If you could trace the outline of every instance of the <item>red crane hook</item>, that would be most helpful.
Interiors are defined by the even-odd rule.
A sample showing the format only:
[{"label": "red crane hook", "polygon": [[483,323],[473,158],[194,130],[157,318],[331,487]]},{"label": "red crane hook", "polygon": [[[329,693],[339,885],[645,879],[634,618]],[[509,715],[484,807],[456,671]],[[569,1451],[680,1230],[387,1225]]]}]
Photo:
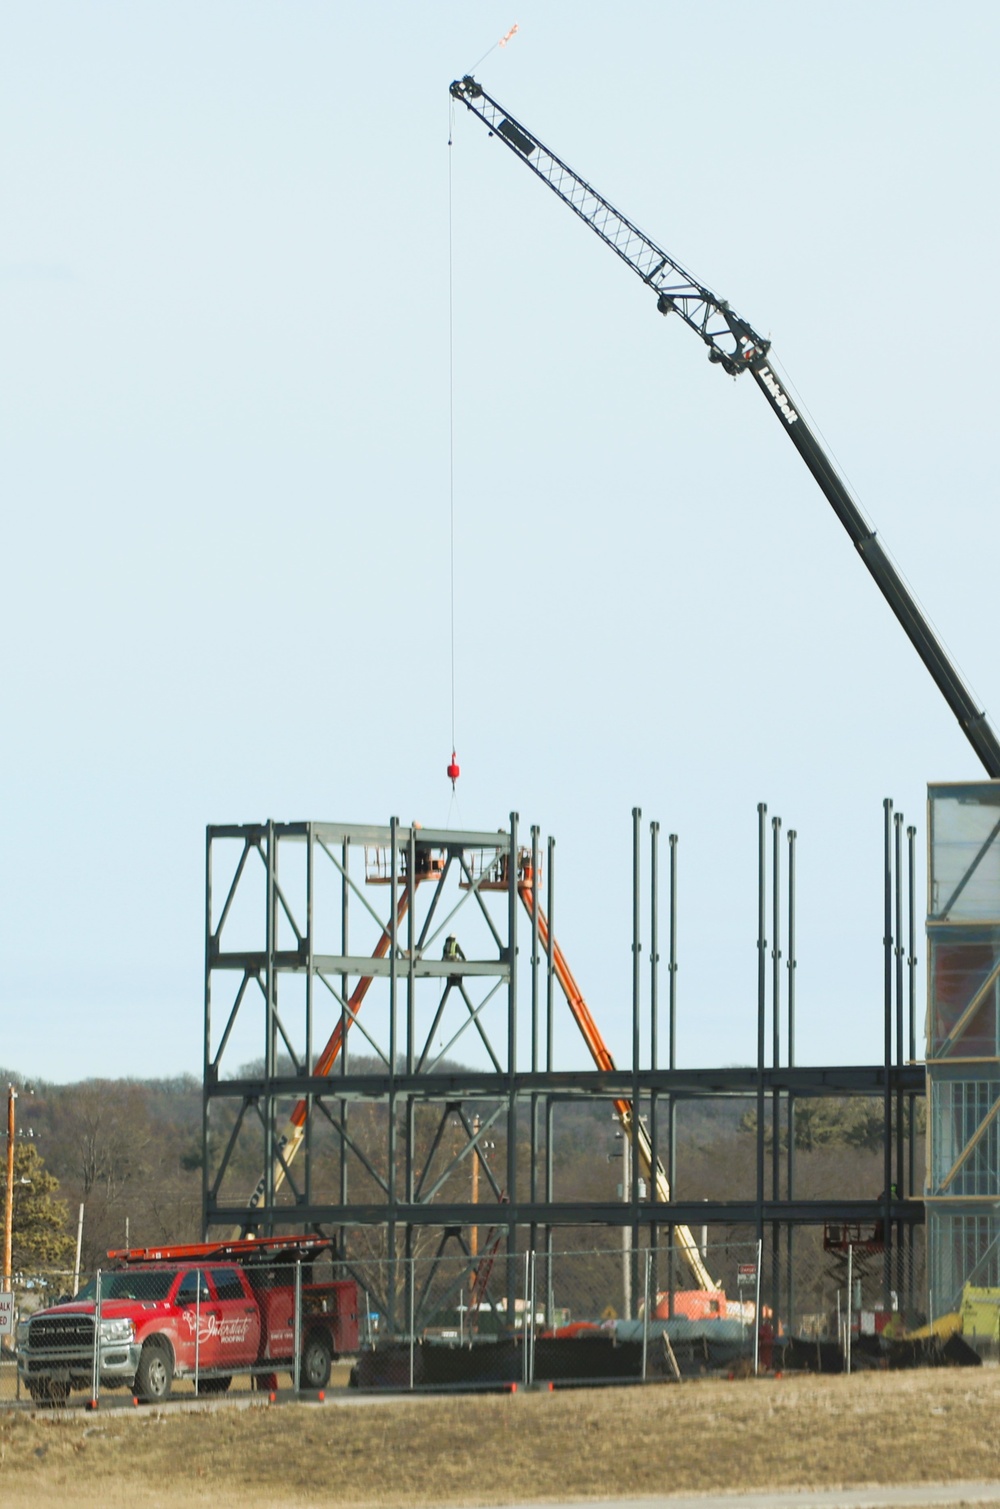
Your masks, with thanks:
[{"label": "red crane hook", "polygon": [[451,757],[451,761],[446,768],[446,773],[452,784],[453,791],[455,790],[457,780],[460,775],[460,768],[457,762],[457,755],[453,749]]}]

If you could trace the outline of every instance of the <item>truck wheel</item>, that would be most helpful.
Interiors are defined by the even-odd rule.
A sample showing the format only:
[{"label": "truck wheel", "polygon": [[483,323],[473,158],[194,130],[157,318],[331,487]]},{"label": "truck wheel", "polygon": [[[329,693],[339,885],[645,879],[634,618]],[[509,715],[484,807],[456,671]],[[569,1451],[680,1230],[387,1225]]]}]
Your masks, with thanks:
[{"label": "truck wheel", "polygon": [[165,1401],[170,1396],[173,1374],[173,1362],[168,1346],[155,1340],[149,1340],[143,1344],[135,1379],[136,1394],[145,1401],[157,1403]]},{"label": "truck wheel", "polygon": [[300,1359],[299,1387],[315,1390],[325,1389],[330,1377],[332,1357],[328,1340],[323,1335],[313,1334],[306,1339]]}]

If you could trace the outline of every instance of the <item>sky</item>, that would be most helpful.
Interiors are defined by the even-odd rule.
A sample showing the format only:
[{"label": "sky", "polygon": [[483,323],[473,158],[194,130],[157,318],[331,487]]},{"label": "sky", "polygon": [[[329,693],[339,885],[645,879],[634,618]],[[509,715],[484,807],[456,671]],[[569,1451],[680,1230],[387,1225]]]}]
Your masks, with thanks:
[{"label": "sky", "polygon": [[[44,1080],[201,1073],[205,825],[297,818],[498,829],[513,811],[558,839],[559,937],[618,1061],[629,1055],[632,807],[679,835],[679,1062],[706,1066],[753,1061],[756,1029],[757,803],[798,832],[797,1052],[802,1063],[875,1062],[882,1046],[882,801],[889,796],[917,827],[922,911],[926,782],[978,778],[977,759],[751,379],[729,380],[678,321],[663,321],[639,281],[447,93],[469,69],[520,120],[773,342],[775,356],[980,701],[1000,724],[993,555],[1000,550],[995,471],[998,327],[995,69],[1000,13],[991,3],[796,4],[716,0],[696,12],[671,4],[339,4],[175,0],[170,6],[40,0],[6,11],[0,60],[0,427],[4,584],[0,597],[4,862],[0,868],[0,1064]],[[454,504],[456,800],[444,773],[452,748],[450,551]]]}]

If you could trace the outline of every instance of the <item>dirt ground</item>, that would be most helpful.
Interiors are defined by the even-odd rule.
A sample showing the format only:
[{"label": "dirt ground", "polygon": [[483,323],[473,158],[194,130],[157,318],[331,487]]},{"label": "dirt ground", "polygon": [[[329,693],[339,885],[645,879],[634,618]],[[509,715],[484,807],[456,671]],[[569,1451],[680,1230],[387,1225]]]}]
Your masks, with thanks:
[{"label": "dirt ground", "polygon": [[398,1509],[711,1491],[1000,1479],[1000,1369],[975,1369],[827,1377],[805,1376],[589,1390],[389,1399],[330,1390],[324,1403],[289,1400],[272,1405],[238,1401],[180,1409],[6,1410],[0,1413],[0,1497],[9,1509],[65,1502],[74,1508],[214,1505],[214,1509],[310,1509],[314,1506],[377,1506]]}]

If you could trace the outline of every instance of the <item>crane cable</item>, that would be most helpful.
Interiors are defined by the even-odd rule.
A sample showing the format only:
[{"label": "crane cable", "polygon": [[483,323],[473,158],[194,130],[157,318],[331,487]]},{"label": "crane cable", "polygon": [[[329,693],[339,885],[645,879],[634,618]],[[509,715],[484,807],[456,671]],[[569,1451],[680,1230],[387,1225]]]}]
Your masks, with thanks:
[{"label": "crane cable", "polygon": [[[451,782],[452,793],[447,826],[451,823],[452,810],[457,808],[457,782],[460,772],[456,751],[456,623],[455,600],[455,390],[454,367],[454,238],[452,154],[455,116],[454,101],[449,101],[448,164],[448,333],[449,355],[449,582],[450,604],[450,698],[452,754],[446,773]],[[461,823],[460,809],[458,816]]]}]

